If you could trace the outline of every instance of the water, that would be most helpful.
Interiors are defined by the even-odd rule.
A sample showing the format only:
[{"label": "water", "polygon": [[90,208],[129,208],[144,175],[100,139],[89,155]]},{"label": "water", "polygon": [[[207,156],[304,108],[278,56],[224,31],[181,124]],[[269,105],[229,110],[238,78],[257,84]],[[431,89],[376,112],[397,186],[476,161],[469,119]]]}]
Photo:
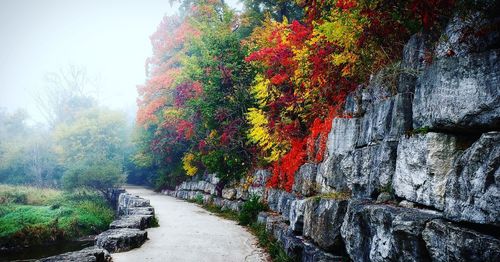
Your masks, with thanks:
[{"label": "water", "polygon": [[67,252],[76,251],[80,250],[87,247],[93,246],[94,242],[93,238],[87,238],[78,240],[70,241],[63,241],[44,246],[35,246],[29,247],[13,252],[0,252],[0,262],[9,261],[34,261],[41,258],[52,256]]}]

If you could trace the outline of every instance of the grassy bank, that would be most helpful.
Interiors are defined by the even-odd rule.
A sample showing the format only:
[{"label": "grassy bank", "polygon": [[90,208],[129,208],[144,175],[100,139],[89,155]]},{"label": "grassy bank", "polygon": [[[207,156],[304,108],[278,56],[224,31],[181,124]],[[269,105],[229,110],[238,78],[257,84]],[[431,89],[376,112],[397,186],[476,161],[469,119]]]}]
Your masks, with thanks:
[{"label": "grassy bank", "polygon": [[83,191],[68,193],[54,189],[19,186],[0,185],[0,246],[9,247],[43,244],[51,241],[64,240],[97,233],[106,229],[114,216],[114,212],[101,196],[93,192]]}]

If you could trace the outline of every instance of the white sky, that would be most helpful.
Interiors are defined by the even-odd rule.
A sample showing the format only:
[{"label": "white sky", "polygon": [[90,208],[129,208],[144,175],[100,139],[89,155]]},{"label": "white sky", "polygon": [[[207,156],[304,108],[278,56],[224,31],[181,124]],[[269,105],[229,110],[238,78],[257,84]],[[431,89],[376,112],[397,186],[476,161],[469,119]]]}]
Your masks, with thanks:
[{"label": "white sky", "polygon": [[[43,121],[42,115],[38,112],[33,96],[45,85],[44,77],[47,72],[54,72],[70,64],[85,67],[89,75],[99,77],[100,103],[113,108],[135,112],[136,86],[143,83],[145,79],[144,62],[151,53],[149,37],[156,29],[164,14],[174,14],[178,8],[170,6],[169,0],[0,0],[0,107],[6,107],[10,111],[20,108],[25,108],[34,121]],[[228,1],[233,7],[238,0]]]}]

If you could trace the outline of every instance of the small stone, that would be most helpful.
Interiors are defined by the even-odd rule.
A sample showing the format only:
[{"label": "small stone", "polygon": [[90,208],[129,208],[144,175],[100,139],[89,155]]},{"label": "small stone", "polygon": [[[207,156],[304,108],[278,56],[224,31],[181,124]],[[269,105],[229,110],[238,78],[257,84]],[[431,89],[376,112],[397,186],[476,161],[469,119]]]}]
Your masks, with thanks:
[{"label": "small stone", "polygon": [[384,203],[388,202],[392,200],[392,195],[387,192],[383,192],[379,194],[376,201],[378,203]]},{"label": "small stone", "polygon": [[415,203],[405,200],[402,200],[399,204],[399,206],[406,208],[415,208]]}]

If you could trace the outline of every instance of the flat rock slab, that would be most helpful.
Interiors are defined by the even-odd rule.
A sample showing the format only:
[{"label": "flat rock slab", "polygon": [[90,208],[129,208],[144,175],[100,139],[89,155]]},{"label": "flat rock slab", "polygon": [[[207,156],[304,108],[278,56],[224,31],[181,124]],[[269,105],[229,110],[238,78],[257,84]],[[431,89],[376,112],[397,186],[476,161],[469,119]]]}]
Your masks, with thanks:
[{"label": "flat rock slab", "polygon": [[119,229],[111,229],[106,231],[102,233],[96,237],[96,244],[99,248],[103,248],[110,252],[121,252],[130,250],[136,248],[140,247],[147,239],[147,232],[138,229],[126,228],[121,228]]},{"label": "flat rock slab", "polygon": [[128,215],[154,215],[154,208],[152,207],[133,207],[128,209]]},{"label": "flat rock slab", "polygon": [[37,262],[64,262],[68,261],[83,262],[111,262],[112,260],[110,255],[108,251],[104,249],[100,248],[94,246],[94,247],[85,248],[85,249],[78,251],[65,253],[58,255],[37,260]]},{"label": "flat rock slab", "polygon": [[151,215],[127,215],[121,217],[117,220],[113,221],[110,225],[110,229],[127,228],[132,228],[144,230],[145,229],[150,225],[153,218],[153,216]]}]

